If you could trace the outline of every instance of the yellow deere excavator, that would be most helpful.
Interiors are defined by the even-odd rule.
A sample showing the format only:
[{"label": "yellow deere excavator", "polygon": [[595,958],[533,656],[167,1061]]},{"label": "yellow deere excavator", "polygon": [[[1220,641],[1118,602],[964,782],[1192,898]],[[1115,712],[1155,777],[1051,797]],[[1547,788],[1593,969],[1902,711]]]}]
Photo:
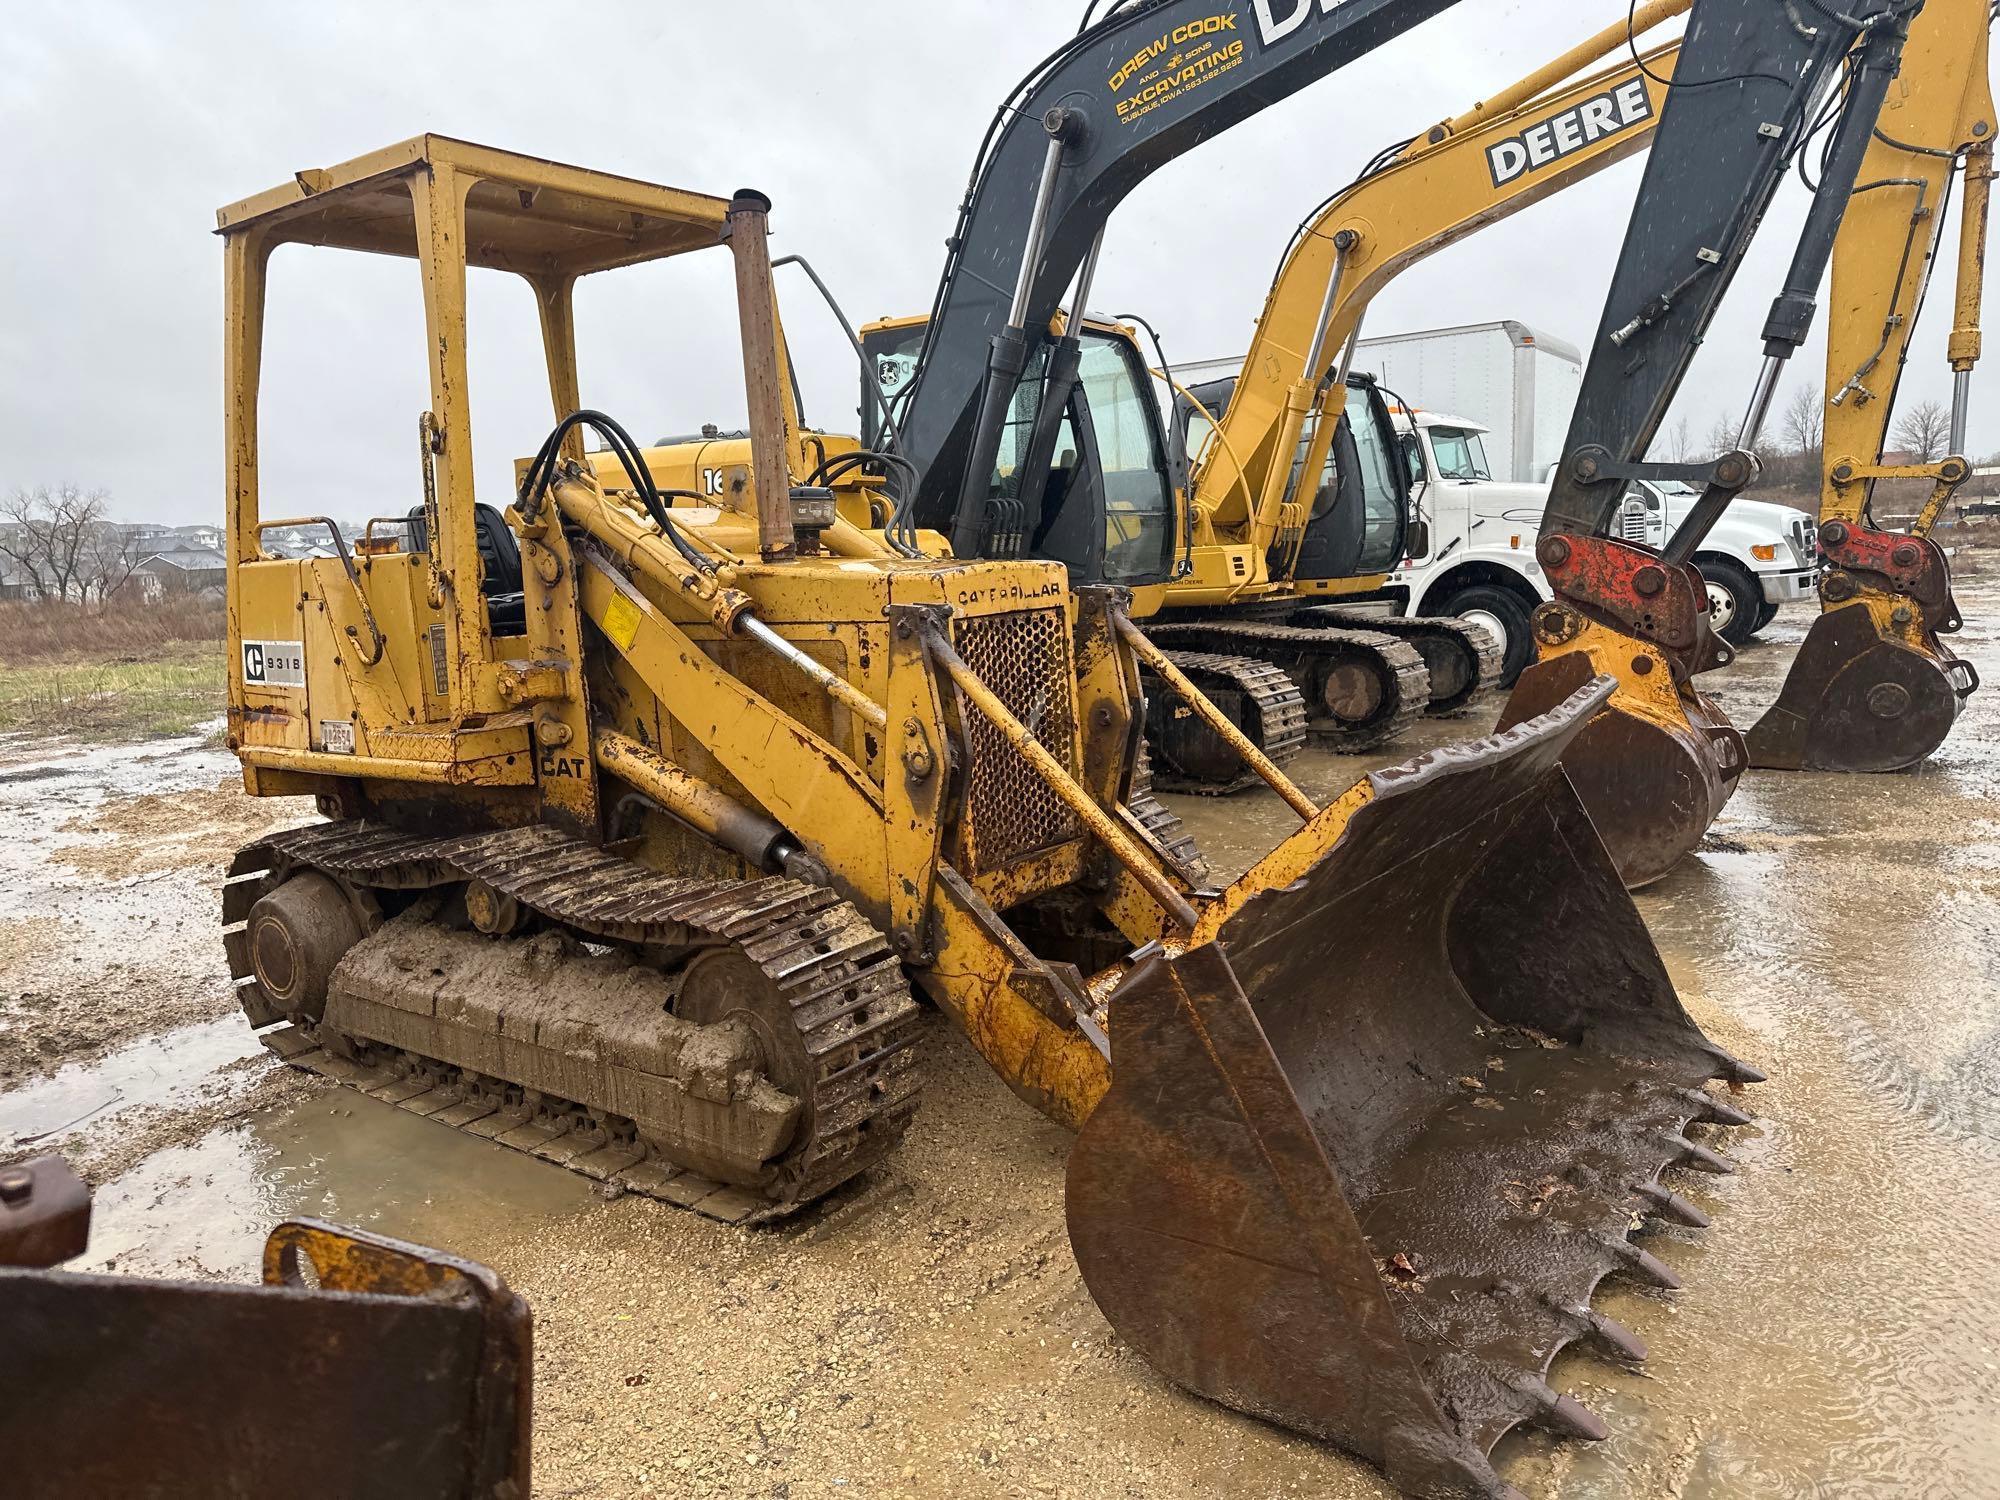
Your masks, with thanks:
[{"label": "yellow deere excavator", "polygon": [[[1980,304],[1997,119],[1989,80],[1991,10],[1982,3],[1930,7],[1914,25],[1903,70],[1864,158],[1858,188],[1835,245],[1832,273],[1819,538],[1826,565],[1820,587],[1824,610],[1790,669],[1778,700],[1744,736],[1752,767],[1882,773],[1914,766],[1939,747],[1978,682],[1972,664],[1955,656],[1940,638],[1961,627],[1946,557],[1929,534],[1971,469],[1964,454],[1971,372],[1980,354]],[[1887,465],[1884,452],[1893,404],[1944,230],[1954,177],[1964,181],[1953,328],[1948,349],[1955,385],[1946,455],[1933,462]],[[1887,532],[1871,516],[1875,486],[1884,479],[1929,482],[1932,492],[1904,533]]]},{"label": "yellow deere excavator", "polygon": [[[1593,175],[1649,146],[1680,53],[1677,40],[1639,52],[1636,37],[1687,10],[1689,0],[1656,0],[1468,111],[1383,154],[1360,179],[1319,206],[1297,232],[1269,292],[1240,374],[1180,394],[1173,448],[1184,447],[1183,425],[1199,431],[1180,577],[1157,589],[1136,591],[1135,613],[1155,615],[1147,634],[1163,646],[1226,647],[1225,633],[1310,647],[1309,627],[1391,632],[1419,650],[1429,671],[1433,711],[1460,707],[1503,665],[1490,638],[1475,653],[1463,650],[1469,628],[1454,620],[1388,618],[1326,600],[1384,590],[1412,525],[1393,423],[1372,383],[1349,369],[1366,307],[1385,285],[1421,259]],[[1166,784],[1181,789],[1199,767],[1230,762],[1169,691],[1148,700],[1152,754]],[[1382,701],[1374,681],[1338,664],[1323,673],[1342,685],[1334,699],[1355,709]],[[1295,657],[1286,661],[1295,678],[1310,682],[1312,673]],[[1583,73],[1630,46],[1631,60]],[[1305,494],[1304,474],[1320,475],[1314,494]]]},{"label": "yellow deere excavator", "polygon": [[[1595,1437],[1603,1427],[1545,1380],[1555,1350],[1578,1338],[1635,1358],[1638,1342],[1588,1304],[1608,1273],[1673,1285],[1672,1273],[1628,1237],[1641,1215],[1701,1221],[1658,1177],[1664,1165],[1723,1166],[1686,1128],[1747,1118],[1703,1082],[1756,1079],[1694,1026],[1556,762],[1609,690],[1595,683],[1532,725],[1369,777],[1322,810],[1248,749],[1305,825],[1224,892],[1194,890],[1125,806],[1140,747],[1139,634],[1116,587],[1072,586],[1058,561],[901,556],[908,537],[842,520],[824,487],[729,483],[711,503],[667,503],[620,425],[581,406],[570,297],[580,278],[727,243],[735,264],[755,474],[784,475],[801,454],[766,259],[766,200],[713,198],[427,136],[289,182],[219,212],[226,263],[230,738],[252,795],[316,797],[326,821],[257,840],[236,857],[222,895],[226,950],[244,1011],[278,1055],[434,1120],[721,1220],[754,1223],[804,1207],[888,1154],[918,1105],[927,996],[1024,1100],[1075,1130],[1066,1213],[1082,1274],[1121,1335],[1188,1388],[1365,1453],[1416,1496],[1505,1496],[1485,1452],[1517,1422]],[[259,484],[258,376],[272,252],[294,242],[413,258],[424,288],[430,405],[417,422],[420,516],[353,553],[333,522],[286,516]],[[475,498],[465,316],[467,267],[523,276],[538,298],[555,418],[503,515]],[[268,555],[266,530],[323,525],[329,556]],[[585,432],[610,446],[620,482],[600,481]]]}]

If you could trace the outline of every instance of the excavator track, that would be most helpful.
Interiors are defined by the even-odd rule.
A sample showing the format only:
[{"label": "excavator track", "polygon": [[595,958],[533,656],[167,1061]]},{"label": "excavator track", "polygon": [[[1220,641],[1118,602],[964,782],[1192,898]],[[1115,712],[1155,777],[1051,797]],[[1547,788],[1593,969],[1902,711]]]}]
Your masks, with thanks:
[{"label": "excavator track", "polygon": [[[1281,668],[1250,655],[1238,656],[1214,652],[1169,650],[1170,659],[1209,699],[1231,715],[1268,759],[1281,767],[1296,758],[1307,742],[1308,706],[1293,679]],[[1201,795],[1226,795],[1262,783],[1258,776],[1192,714],[1165,683],[1147,673],[1145,677],[1148,741],[1158,758],[1152,776],[1162,790]]]},{"label": "excavator track", "polygon": [[1349,606],[1313,605],[1293,611],[1287,623],[1315,628],[1329,627],[1377,632],[1408,642],[1424,657],[1430,677],[1431,696],[1426,711],[1434,716],[1457,713],[1499,686],[1504,664],[1504,646],[1489,632],[1456,617],[1408,617],[1375,615]]},{"label": "excavator track", "polygon": [[[343,821],[276,834],[239,850],[222,893],[225,945],[239,998],[266,1046],[290,1064],[359,1088],[378,1099],[609,1183],[731,1224],[775,1219],[806,1205],[887,1156],[914,1114],[921,1083],[915,1050],[924,1018],[885,939],[853,906],[823,887],[783,878],[725,879],[679,877],[653,870],[544,825],[435,839],[364,821]],[[431,940],[466,942],[481,938],[424,917],[425,900],[441,905],[475,887],[535,914],[580,966],[607,964],[606,945],[670,960],[724,951],[753,966],[782,999],[807,1068],[798,1131],[760,1182],[726,1183],[672,1160],[670,1142],[641,1139],[635,1122],[602,1107],[295,1016],[281,1019],[255,967],[249,918],[260,897],[302,871],[329,875],[379,909],[404,908],[395,922],[418,923]],[[596,1016],[532,1013],[537,1043],[554,1028],[608,1055],[618,1043],[596,1032]],[[376,941],[392,923],[381,920],[362,942]],[[510,1012],[506,1032],[528,1028]]]},{"label": "excavator track", "polygon": [[1207,889],[1213,880],[1210,867],[1194,836],[1187,831],[1181,819],[1154,796],[1150,754],[1143,740],[1125,806],[1193,889]]},{"label": "excavator track", "polygon": [[1164,648],[1177,651],[1228,652],[1283,669],[1305,700],[1310,734],[1328,748],[1352,753],[1395,741],[1425,714],[1430,700],[1429,673],[1417,649],[1380,631],[1335,629],[1236,619],[1151,624],[1147,634]]}]

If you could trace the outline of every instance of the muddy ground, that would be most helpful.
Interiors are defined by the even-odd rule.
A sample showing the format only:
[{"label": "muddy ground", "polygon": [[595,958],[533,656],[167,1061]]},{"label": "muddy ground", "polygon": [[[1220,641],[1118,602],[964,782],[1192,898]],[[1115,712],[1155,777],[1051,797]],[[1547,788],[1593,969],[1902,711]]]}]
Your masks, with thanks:
[{"label": "muddy ground", "polygon": [[[542,1496],[745,1495],[1389,1496],[1365,1465],[1173,1390],[1119,1344],[1082,1288],[1061,1227],[1063,1135],[1020,1105],[939,1025],[922,1112],[893,1162],[822,1210],[775,1231],[729,1230],[642,1199],[599,1200],[586,1180],[276,1066],[231,1011],[214,913],[220,872],[235,845],[303,815],[299,803],[254,804],[233,790],[233,762],[194,739],[115,750],[0,742],[0,1160],[61,1148],[97,1185],[96,1235],[83,1269],[250,1280],[265,1227],[283,1214],[315,1213],[449,1248],[496,1266],[536,1309],[536,1488]],[[1688,1284],[1671,1296],[1608,1285],[1597,1302],[1652,1346],[1642,1373],[1566,1354],[1553,1381],[1603,1414],[1612,1436],[1593,1447],[1510,1438],[1497,1455],[1507,1476],[1535,1496],[1968,1496],[2000,1488],[2000,697],[1989,691],[1920,774],[1852,780],[1752,774],[1699,855],[1639,899],[1690,1009],[1719,1042],[1771,1072],[1748,1096],[1759,1123],[1724,1135],[1743,1172],[1673,1183],[1715,1217],[1711,1231],[1660,1230],[1647,1242]],[[1241,865],[1291,826],[1273,798],[1177,803],[1222,868]],[[1811,615],[1790,609],[1713,686],[1740,725],[1770,701]],[[1965,589],[1965,652],[2000,685],[2000,585],[1977,580]],[[1300,778],[1319,795],[1345,787],[1368,763],[1319,755]],[[1480,733],[1490,712],[1424,726],[1417,748]]]}]

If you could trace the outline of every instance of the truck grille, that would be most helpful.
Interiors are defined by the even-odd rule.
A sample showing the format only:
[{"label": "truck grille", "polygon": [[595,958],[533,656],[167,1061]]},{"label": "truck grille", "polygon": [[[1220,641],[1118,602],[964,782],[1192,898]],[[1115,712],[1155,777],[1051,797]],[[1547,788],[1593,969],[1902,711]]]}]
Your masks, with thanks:
[{"label": "truck grille", "polygon": [[1791,539],[1799,561],[1802,565],[1811,566],[1816,560],[1817,544],[1812,525],[1805,517],[1799,516],[1791,524]]},{"label": "truck grille", "polygon": [[1622,539],[1628,543],[1643,544],[1648,542],[1648,512],[1643,504],[1629,504],[1621,510],[1620,526]]},{"label": "truck grille", "polygon": [[[1066,612],[1058,607],[967,619],[954,625],[954,644],[965,662],[1066,770],[1074,774],[1074,677]],[[989,872],[1080,836],[1081,829],[1074,815],[996,725],[968,705],[963,719],[970,758],[967,792],[967,821],[961,837],[961,863],[967,875]]]}]

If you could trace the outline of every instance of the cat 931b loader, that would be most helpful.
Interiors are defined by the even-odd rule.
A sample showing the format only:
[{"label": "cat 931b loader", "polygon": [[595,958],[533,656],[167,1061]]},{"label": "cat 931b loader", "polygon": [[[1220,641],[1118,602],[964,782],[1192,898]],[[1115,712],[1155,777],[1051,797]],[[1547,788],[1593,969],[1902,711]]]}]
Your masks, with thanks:
[{"label": "cat 931b loader", "polygon": [[[1600,1436],[1595,1418],[1545,1384],[1554,1352],[1580,1338],[1633,1358],[1637,1341],[1588,1305],[1607,1274],[1673,1281],[1628,1235],[1644,1216],[1701,1222],[1658,1178],[1670,1164],[1722,1167],[1688,1127],[1748,1118],[1704,1083],[1756,1079],[1692,1023],[1557,760],[1610,692],[1596,681],[1514,731],[1375,774],[1320,810],[1271,769],[1304,825],[1227,890],[1198,889],[1129,807],[1144,722],[1135,631],[1118,588],[1070,585],[1060,562],[910,556],[841,517],[823,488],[727,484],[716,498],[662,496],[618,424],[582,406],[570,298],[579,277],[722,244],[734,255],[755,474],[784,475],[803,455],[770,282],[765,199],[707,197],[427,136],[294,181],[219,213],[227,266],[230,738],[252,795],[315,796],[325,821],[260,839],[237,855],[222,896],[227,950],[244,1011],[278,1055],[446,1124],[728,1222],[758,1222],[804,1207],[887,1155],[917,1109],[930,1000],[1023,1099],[1080,1134],[1068,1164],[1068,1223],[1083,1277],[1116,1329],[1191,1390],[1366,1454],[1419,1496],[1505,1495],[1485,1453],[1515,1423]],[[256,400],[268,265],[288,242],[413,257],[424,288],[430,409],[412,414],[415,515],[372,524],[361,545],[260,495]],[[556,421],[502,513],[474,499],[465,317],[467,266],[525,277],[538,300]],[[322,526],[327,556],[280,558],[259,545],[267,529]],[[619,474],[603,480],[585,431],[604,439]]]}]

